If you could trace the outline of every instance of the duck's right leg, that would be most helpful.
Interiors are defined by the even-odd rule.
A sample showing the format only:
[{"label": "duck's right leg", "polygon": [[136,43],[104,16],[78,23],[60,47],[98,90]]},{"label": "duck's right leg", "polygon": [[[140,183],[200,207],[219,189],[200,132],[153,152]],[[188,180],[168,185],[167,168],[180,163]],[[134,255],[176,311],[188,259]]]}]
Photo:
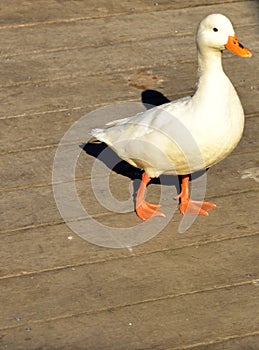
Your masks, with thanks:
[{"label": "duck's right leg", "polygon": [[209,202],[197,201],[191,200],[190,197],[189,185],[190,175],[183,175],[181,176],[182,184],[181,192],[177,197],[175,197],[180,199],[180,204],[179,206],[181,214],[200,215],[208,216],[208,211],[213,209],[217,206],[214,204]]},{"label": "duck's right leg", "polygon": [[148,203],[150,202],[145,201],[145,195],[147,184],[150,182],[151,178],[144,172],[142,175],[142,179],[138,190],[136,196],[136,212],[139,217],[143,220],[147,220],[155,216],[165,216],[160,207],[160,205],[156,204]]}]

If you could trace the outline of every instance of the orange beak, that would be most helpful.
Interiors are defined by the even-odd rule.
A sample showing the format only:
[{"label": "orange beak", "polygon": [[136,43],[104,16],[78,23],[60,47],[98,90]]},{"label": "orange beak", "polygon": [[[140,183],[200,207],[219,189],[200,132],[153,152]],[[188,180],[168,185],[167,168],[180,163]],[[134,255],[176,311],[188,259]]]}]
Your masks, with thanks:
[{"label": "orange beak", "polygon": [[241,57],[248,58],[252,57],[252,53],[249,49],[244,47],[238,40],[236,36],[236,34],[233,35],[235,36],[230,36],[228,37],[228,41],[225,47],[233,53]]}]

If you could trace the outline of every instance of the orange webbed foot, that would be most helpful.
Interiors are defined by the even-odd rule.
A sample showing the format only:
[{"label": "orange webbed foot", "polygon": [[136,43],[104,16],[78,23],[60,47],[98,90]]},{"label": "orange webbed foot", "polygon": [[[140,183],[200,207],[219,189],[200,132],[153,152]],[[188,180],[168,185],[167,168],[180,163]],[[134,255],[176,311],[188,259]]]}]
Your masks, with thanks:
[{"label": "orange webbed foot", "polygon": [[138,189],[136,197],[136,212],[140,219],[144,220],[144,221],[156,216],[165,216],[161,209],[160,205],[156,204],[148,203],[150,202],[145,201],[145,193],[147,184],[151,181],[150,177],[144,172],[142,175],[142,178],[139,189]]},{"label": "orange webbed foot", "polygon": [[181,176],[182,182],[182,188],[181,192],[176,198],[180,199],[180,203],[179,207],[181,214],[199,215],[208,216],[208,211],[213,209],[217,206],[216,205],[212,203],[203,201],[195,201],[190,199],[188,183],[189,183],[190,175],[183,175]]},{"label": "orange webbed foot", "polygon": [[195,201],[188,199],[184,199],[186,200],[181,200],[181,202],[179,206],[181,214],[197,215],[208,216],[208,211],[213,209],[217,206],[214,204],[209,202]]},{"label": "orange webbed foot", "polygon": [[161,209],[160,205],[150,203],[144,200],[143,200],[139,206],[137,206],[136,211],[137,215],[144,221],[149,219],[155,216],[161,216],[165,217],[165,216]]}]

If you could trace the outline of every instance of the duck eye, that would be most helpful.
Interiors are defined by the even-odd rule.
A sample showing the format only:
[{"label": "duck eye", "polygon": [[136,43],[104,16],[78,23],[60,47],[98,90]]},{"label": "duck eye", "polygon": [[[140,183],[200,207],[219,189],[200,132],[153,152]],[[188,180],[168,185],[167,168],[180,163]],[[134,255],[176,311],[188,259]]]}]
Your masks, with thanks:
[{"label": "duck eye", "polygon": [[214,32],[218,32],[218,29],[214,27],[213,30]]}]

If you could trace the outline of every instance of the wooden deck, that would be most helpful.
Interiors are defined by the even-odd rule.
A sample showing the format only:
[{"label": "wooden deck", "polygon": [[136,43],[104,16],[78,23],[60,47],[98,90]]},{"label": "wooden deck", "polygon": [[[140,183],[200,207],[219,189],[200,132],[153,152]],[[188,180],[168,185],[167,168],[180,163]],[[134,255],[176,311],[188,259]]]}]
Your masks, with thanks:
[{"label": "wooden deck", "polygon": [[[0,2],[1,141],[1,255],[0,282],[1,286],[0,349],[17,350],[42,349],[105,350],[185,350],[259,350],[259,227],[258,218],[259,196],[259,107],[258,82],[259,78],[258,1],[195,0],[191,1],[105,0],[43,0],[37,1],[12,0]],[[148,89],[158,90],[171,100],[194,92],[197,65],[194,37],[198,22],[207,14],[218,12],[229,16],[241,41],[253,51],[254,57],[248,61],[224,52],[224,67],[237,89],[246,112],[246,123],[243,139],[231,155],[208,172],[206,197],[218,205],[208,218],[199,217],[186,233],[180,234],[177,230],[182,217],[177,211],[165,228],[151,240],[131,248],[113,249],[92,244],[81,238],[65,224],[57,209],[52,190],[52,167],[55,153],[60,140],[72,124],[87,113],[100,107],[120,102],[141,101],[141,91]],[[80,198],[95,220],[111,227],[128,227],[141,224],[134,213],[114,213],[99,205],[91,193],[91,169],[94,157],[81,151],[78,164],[77,185]],[[115,197],[123,200],[131,182],[128,177],[111,173],[111,190]],[[149,187],[148,195],[156,200],[160,192],[160,186],[154,184]],[[248,178],[242,178],[245,170]]]}]

